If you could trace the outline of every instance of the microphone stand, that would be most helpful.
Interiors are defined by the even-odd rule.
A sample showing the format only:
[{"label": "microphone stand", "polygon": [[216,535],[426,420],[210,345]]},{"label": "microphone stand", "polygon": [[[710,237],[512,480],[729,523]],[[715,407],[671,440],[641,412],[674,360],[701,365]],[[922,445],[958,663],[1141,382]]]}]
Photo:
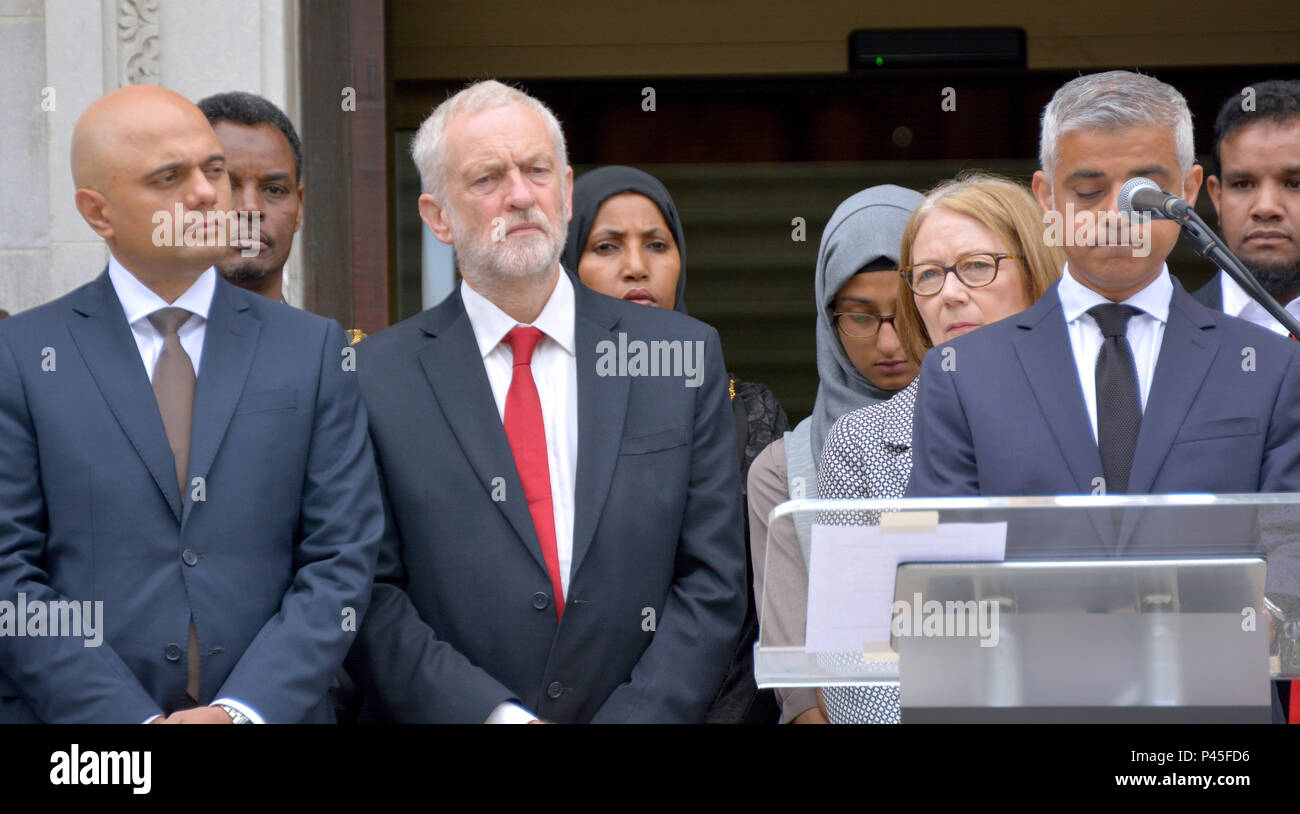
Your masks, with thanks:
[{"label": "microphone stand", "polygon": [[1205,223],[1190,206],[1184,205],[1162,213],[1180,225],[1182,231],[1197,253],[1215,263],[1227,273],[1255,300],[1272,316],[1290,332],[1292,339],[1300,340],[1300,322],[1276,301],[1259,283],[1254,276],[1229,249],[1222,239],[1212,230]]}]

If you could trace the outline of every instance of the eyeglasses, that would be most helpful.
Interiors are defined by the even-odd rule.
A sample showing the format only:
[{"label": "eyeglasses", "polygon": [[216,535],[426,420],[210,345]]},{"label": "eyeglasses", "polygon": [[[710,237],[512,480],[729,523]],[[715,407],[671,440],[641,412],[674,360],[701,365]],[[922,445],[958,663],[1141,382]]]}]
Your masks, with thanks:
[{"label": "eyeglasses", "polygon": [[978,252],[960,257],[953,265],[948,266],[932,263],[918,264],[899,270],[910,289],[918,296],[931,296],[937,294],[943,287],[948,273],[953,273],[961,283],[969,288],[979,288],[991,284],[995,279],[1002,260],[1006,259],[1021,260],[1022,256],[1003,253]]},{"label": "eyeglasses", "polygon": [[875,336],[884,322],[894,323],[898,315],[889,315],[881,316],[872,314],[856,312],[838,312],[833,314],[838,330],[848,336],[856,338],[869,338]]}]

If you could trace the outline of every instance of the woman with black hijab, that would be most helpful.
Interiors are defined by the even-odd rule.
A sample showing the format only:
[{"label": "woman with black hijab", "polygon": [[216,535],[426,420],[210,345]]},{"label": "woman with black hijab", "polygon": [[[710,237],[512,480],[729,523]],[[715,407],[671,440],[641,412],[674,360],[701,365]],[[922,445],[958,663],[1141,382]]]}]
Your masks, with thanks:
[{"label": "woman with black hijab", "polygon": [[[642,304],[687,313],[684,296],[686,280],[684,238],[680,217],[669,193],[655,177],[631,167],[607,166],[586,173],[574,183],[573,212],[562,262],[565,269],[582,283],[603,294]],[[754,680],[752,646],[757,634],[757,619],[751,590],[747,615],[721,687],[705,718],[709,722],[775,722],[779,713],[770,692],[758,693]],[[728,373],[737,437],[737,457],[741,471],[742,495],[750,464],[761,451],[788,429],[787,416],[772,392],[764,385],[739,380]],[[748,509],[745,510],[745,539],[748,539]]]}]

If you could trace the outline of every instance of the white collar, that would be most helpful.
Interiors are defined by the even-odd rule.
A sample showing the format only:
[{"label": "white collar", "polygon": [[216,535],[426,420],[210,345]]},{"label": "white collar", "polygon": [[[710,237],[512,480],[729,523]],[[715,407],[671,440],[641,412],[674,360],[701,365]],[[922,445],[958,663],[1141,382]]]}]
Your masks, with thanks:
[{"label": "white collar", "polygon": [[110,280],[124,311],[128,324],[132,325],[160,309],[170,307],[182,308],[207,320],[215,291],[216,273],[213,267],[206,269],[185,292],[172,303],[168,303],[146,286],[110,254],[108,269]]},{"label": "white collar", "polygon": [[1220,281],[1220,288],[1222,295],[1222,311],[1231,316],[1240,316],[1248,305],[1255,301],[1237,282],[1221,269],[1219,273]]},{"label": "white collar", "polygon": [[[1162,265],[1161,272],[1142,289],[1121,303],[1138,309],[1166,324],[1173,292],[1173,285],[1166,265]],[[1066,263],[1058,287],[1058,295],[1067,324],[1074,322],[1094,306],[1111,302],[1101,294],[1084,286],[1074,278]]]},{"label": "white collar", "polygon": [[[559,266],[557,281],[544,307],[532,325],[559,344],[569,355],[575,355],[575,295],[573,286],[563,268]],[[460,289],[464,306],[474,332],[481,356],[485,357],[500,344],[509,331],[521,324],[471,287],[462,279]]]}]

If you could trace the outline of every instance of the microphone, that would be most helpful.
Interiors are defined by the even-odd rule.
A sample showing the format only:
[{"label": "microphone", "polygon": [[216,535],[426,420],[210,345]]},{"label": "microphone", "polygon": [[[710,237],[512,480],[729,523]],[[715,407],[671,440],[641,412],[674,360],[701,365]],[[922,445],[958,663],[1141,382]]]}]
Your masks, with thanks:
[{"label": "microphone", "polygon": [[1206,225],[1187,201],[1163,190],[1151,179],[1139,176],[1130,179],[1122,184],[1117,197],[1117,209],[1133,220],[1138,213],[1149,213],[1153,219],[1165,219],[1177,222],[1182,232],[1198,254],[1214,262],[1254,299],[1296,339],[1300,339],[1300,321],[1284,309],[1263,288],[1251,272],[1231,251],[1225,242]]},{"label": "microphone", "polygon": [[1130,179],[1122,185],[1118,194],[1117,209],[1125,213],[1149,212],[1158,219],[1185,220],[1188,212],[1192,207],[1180,197],[1164,191],[1151,179],[1139,176]]}]

